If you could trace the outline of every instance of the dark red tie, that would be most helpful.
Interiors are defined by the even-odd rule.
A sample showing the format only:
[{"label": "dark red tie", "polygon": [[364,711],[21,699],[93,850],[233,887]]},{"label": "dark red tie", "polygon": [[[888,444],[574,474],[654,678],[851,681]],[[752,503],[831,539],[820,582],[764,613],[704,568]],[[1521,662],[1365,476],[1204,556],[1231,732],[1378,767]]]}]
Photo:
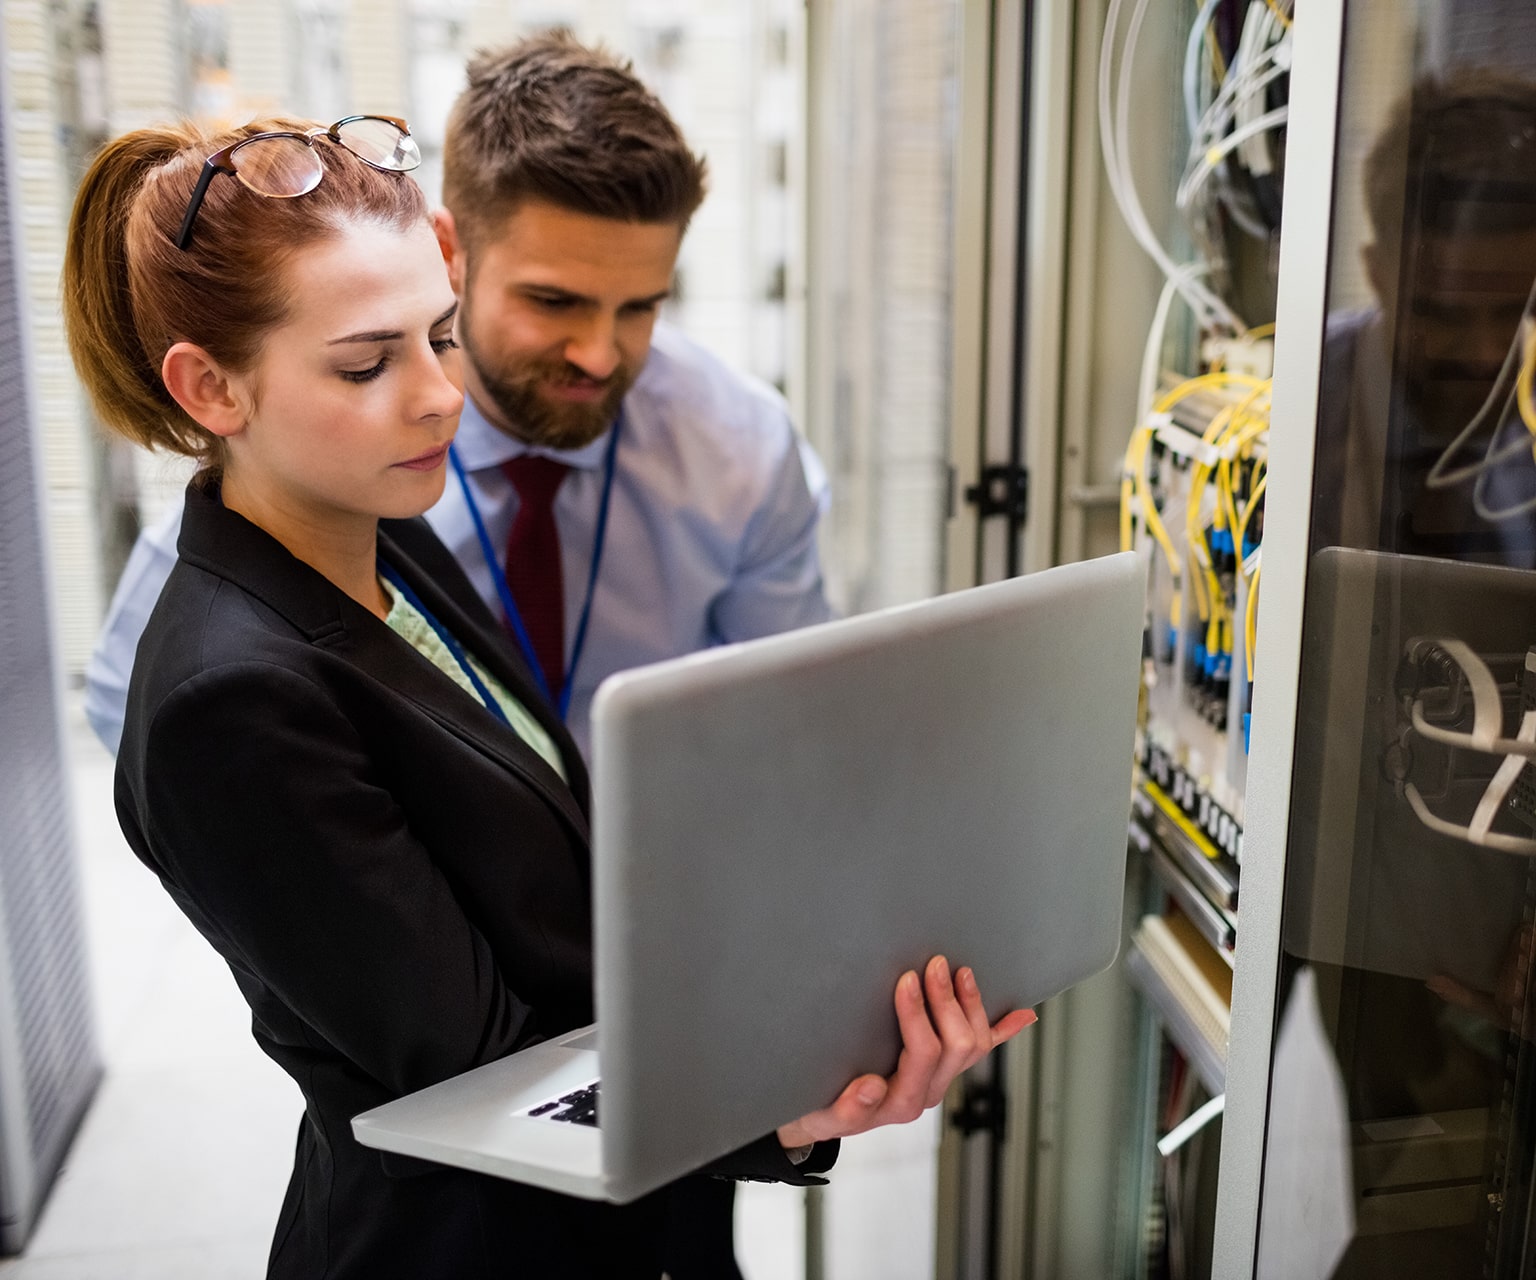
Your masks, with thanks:
[{"label": "dark red tie", "polygon": [[542,456],[525,454],[502,464],[503,471],[519,495],[520,504],[508,537],[505,568],[507,580],[552,699],[559,700],[564,678],[564,598],[559,537],[553,513],[553,499],[568,470],[567,465]]}]

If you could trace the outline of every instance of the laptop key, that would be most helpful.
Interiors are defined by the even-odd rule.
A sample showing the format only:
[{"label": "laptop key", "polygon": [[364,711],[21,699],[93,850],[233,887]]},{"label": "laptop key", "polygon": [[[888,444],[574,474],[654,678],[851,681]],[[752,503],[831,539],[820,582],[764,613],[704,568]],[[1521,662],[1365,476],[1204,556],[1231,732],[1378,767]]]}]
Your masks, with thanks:
[{"label": "laptop key", "polygon": [[597,1112],[599,1081],[548,1100],[520,1113],[527,1116],[593,1126],[597,1125]]}]

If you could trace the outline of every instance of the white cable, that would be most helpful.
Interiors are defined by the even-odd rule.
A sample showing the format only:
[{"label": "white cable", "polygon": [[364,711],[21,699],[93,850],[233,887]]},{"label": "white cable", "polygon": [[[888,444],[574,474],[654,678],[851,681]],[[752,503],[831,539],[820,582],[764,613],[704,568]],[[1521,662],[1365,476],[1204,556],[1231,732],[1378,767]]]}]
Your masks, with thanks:
[{"label": "white cable", "polygon": [[1412,705],[1410,719],[1414,731],[1425,739],[1459,749],[1536,760],[1536,742],[1498,737],[1479,739],[1474,735],[1440,728],[1429,723],[1424,717],[1422,699],[1416,699]]},{"label": "white cable", "polygon": [[[1492,752],[1502,725],[1502,706],[1499,687],[1488,664],[1464,642],[1454,637],[1417,639],[1410,648],[1410,655],[1422,652],[1425,645],[1435,647],[1453,660],[1463,673],[1473,700],[1474,720],[1471,734],[1454,733],[1425,724],[1424,737],[1477,751]],[[1416,730],[1423,719],[1421,697],[1413,703],[1413,716]]]},{"label": "white cable", "polygon": [[[1255,65],[1267,64],[1278,75],[1287,72],[1291,63],[1289,35],[1272,9],[1262,0],[1251,0],[1242,36],[1254,33],[1248,48]],[[1274,162],[1270,149],[1262,140],[1262,135],[1256,135],[1244,142],[1242,149],[1243,163],[1251,174],[1266,176],[1274,171]],[[1266,99],[1257,85],[1254,90],[1242,95],[1236,106],[1235,119],[1239,125],[1246,124],[1263,111]],[[1266,74],[1265,85],[1276,76]]]},{"label": "white cable", "polygon": [[1507,445],[1497,445],[1503,424],[1516,404],[1517,389],[1511,386],[1505,398],[1502,410],[1498,416],[1494,432],[1482,459],[1451,470],[1442,469],[1448,458],[1459,449],[1484,425],[1487,414],[1487,403],[1447,448],[1432,468],[1426,480],[1426,488],[1435,489],[1447,488],[1479,476],[1489,469],[1529,448],[1528,440],[1518,439]]},{"label": "white cable", "polygon": [[[1221,186],[1209,199],[1209,207],[1220,206],[1247,235],[1263,239],[1271,230],[1252,210],[1247,194],[1227,181],[1221,152],[1215,165],[1206,166],[1208,157],[1235,121],[1241,126],[1247,124],[1263,106],[1265,89],[1288,71],[1290,62],[1289,35],[1265,3],[1250,4],[1241,36],[1222,83],[1212,102],[1199,115],[1197,76],[1199,48],[1209,21],[1204,7],[1186,43],[1183,88],[1185,112],[1190,131],[1190,150],[1181,179],[1178,209],[1197,227],[1212,220],[1211,212],[1196,213],[1198,194],[1212,172],[1221,177]],[[1273,167],[1267,146],[1256,154],[1253,149],[1264,130],[1237,140],[1241,155],[1251,173],[1269,173]],[[1203,238],[1213,242],[1219,240],[1219,232],[1211,232]]]},{"label": "white cable", "polygon": [[1473,488],[1473,507],[1478,517],[1490,523],[1496,523],[1520,517],[1536,509],[1536,496],[1532,497],[1499,510],[1492,509],[1487,502],[1487,487],[1497,466],[1504,461],[1519,455],[1533,452],[1536,446],[1529,431],[1522,422],[1514,439],[1507,446],[1499,444],[1509,412],[1509,406],[1518,399],[1518,385],[1511,388],[1505,411],[1496,424],[1482,462],[1476,470]]},{"label": "white cable", "polygon": [[[1175,296],[1182,296],[1177,279],[1171,277],[1166,280],[1160,293],[1143,353],[1138,385],[1137,420],[1142,421],[1148,416],[1157,397],[1162,350],[1172,303]],[[1203,265],[1191,264],[1181,271],[1194,274],[1203,273],[1206,269]]]},{"label": "white cable", "polygon": [[1213,1097],[1158,1141],[1156,1145],[1160,1155],[1166,1158],[1172,1155],[1210,1122],[1224,1111],[1225,1093]]},{"label": "white cable", "polygon": [[[1522,448],[1529,447],[1528,442],[1519,442],[1518,447],[1494,457],[1491,449],[1480,462],[1452,470],[1448,470],[1451,459],[1461,451],[1486,421],[1507,381],[1516,369],[1521,349],[1522,327],[1536,310],[1536,279],[1533,279],[1526,303],[1498,375],[1482,405],[1472,419],[1458,434],[1432,466],[1425,482],[1427,488],[1435,489],[1446,488],[1478,475],[1506,457],[1512,457]],[[1515,387],[1511,384],[1498,424],[1507,416],[1515,395]]]},{"label": "white cable", "polygon": [[[1137,0],[1128,25],[1118,78],[1114,74],[1114,42],[1125,0],[1111,0],[1099,59],[1098,110],[1101,149],[1113,196],[1133,236],[1190,304],[1203,326],[1221,327],[1240,334],[1247,326],[1228,304],[1173,260],[1150,225],[1136,189],[1129,162],[1131,74],[1135,48],[1150,0]],[[1114,89],[1118,80],[1121,101],[1115,102]]]},{"label": "white cable", "polygon": [[1469,829],[1440,819],[1429,810],[1417,788],[1411,781],[1403,784],[1403,792],[1416,816],[1424,826],[1442,835],[1498,851],[1525,856],[1536,856],[1536,840],[1488,832],[1479,839],[1474,839]]},{"label": "white cable", "polygon": [[1452,637],[1430,641],[1457,662],[1467,680],[1474,702],[1474,721],[1472,733],[1455,732],[1430,725],[1423,716],[1423,698],[1415,698],[1411,710],[1412,729],[1424,738],[1458,748],[1506,757],[1485,789],[1471,822],[1464,827],[1433,815],[1414,783],[1404,780],[1401,790],[1421,823],[1437,833],[1494,850],[1525,856],[1536,856],[1536,840],[1494,833],[1490,828],[1514,782],[1529,759],[1536,758],[1536,711],[1525,712],[1514,740],[1499,737],[1503,716],[1500,689],[1488,664],[1465,643]]},{"label": "white cable", "polygon": [[1193,137],[1197,146],[1215,139],[1224,133],[1239,104],[1257,95],[1289,70],[1289,47],[1283,43],[1268,47],[1256,56],[1248,57],[1240,48],[1222,83],[1221,87],[1200,119],[1200,124]]},{"label": "white cable", "polygon": [[[1488,785],[1469,824],[1469,831],[1474,839],[1480,840],[1489,834],[1492,825],[1516,780],[1526,766],[1526,759],[1519,755],[1511,754],[1506,757]],[[1536,710],[1524,712],[1516,741],[1536,744]]]},{"label": "white cable", "polygon": [[1187,127],[1192,138],[1196,135],[1201,117],[1198,100],[1198,84],[1200,53],[1216,10],[1222,0],[1205,0],[1192,28],[1186,45],[1183,75],[1183,90]]},{"label": "white cable", "polygon": [[1228,135],[1204,154],[1198,166],[1181,180],[1176,196],[1176,203],[1180,209],[1187,208],[1194,194],[1223,160],[1246,141],[1264,132],[1286,125],[1290,109],[1285,105],[1265,113]]}]

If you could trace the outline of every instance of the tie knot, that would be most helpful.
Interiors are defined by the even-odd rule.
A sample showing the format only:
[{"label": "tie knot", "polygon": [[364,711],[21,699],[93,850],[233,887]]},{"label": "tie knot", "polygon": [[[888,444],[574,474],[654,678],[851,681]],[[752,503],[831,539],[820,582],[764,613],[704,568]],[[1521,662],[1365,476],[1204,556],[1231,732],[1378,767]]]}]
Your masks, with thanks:
[{"label": "tie knot", "polygon": [[569,469],[567,464],[540,455],[523,454],[502,464],[503,471],[524,504],[544,506],[550,503]]}]

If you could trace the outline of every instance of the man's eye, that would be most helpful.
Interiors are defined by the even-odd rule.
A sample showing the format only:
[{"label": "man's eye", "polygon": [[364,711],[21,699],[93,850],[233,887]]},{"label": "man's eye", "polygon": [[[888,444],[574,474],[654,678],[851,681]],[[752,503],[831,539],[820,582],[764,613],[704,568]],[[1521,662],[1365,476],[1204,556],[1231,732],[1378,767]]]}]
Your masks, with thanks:
[{"label": "man's eye", "polygon": [[554,311],[568,309],[571,305],[571,300],[563,297],[537,296],[532,299],[535,304],[542,309]]}]

